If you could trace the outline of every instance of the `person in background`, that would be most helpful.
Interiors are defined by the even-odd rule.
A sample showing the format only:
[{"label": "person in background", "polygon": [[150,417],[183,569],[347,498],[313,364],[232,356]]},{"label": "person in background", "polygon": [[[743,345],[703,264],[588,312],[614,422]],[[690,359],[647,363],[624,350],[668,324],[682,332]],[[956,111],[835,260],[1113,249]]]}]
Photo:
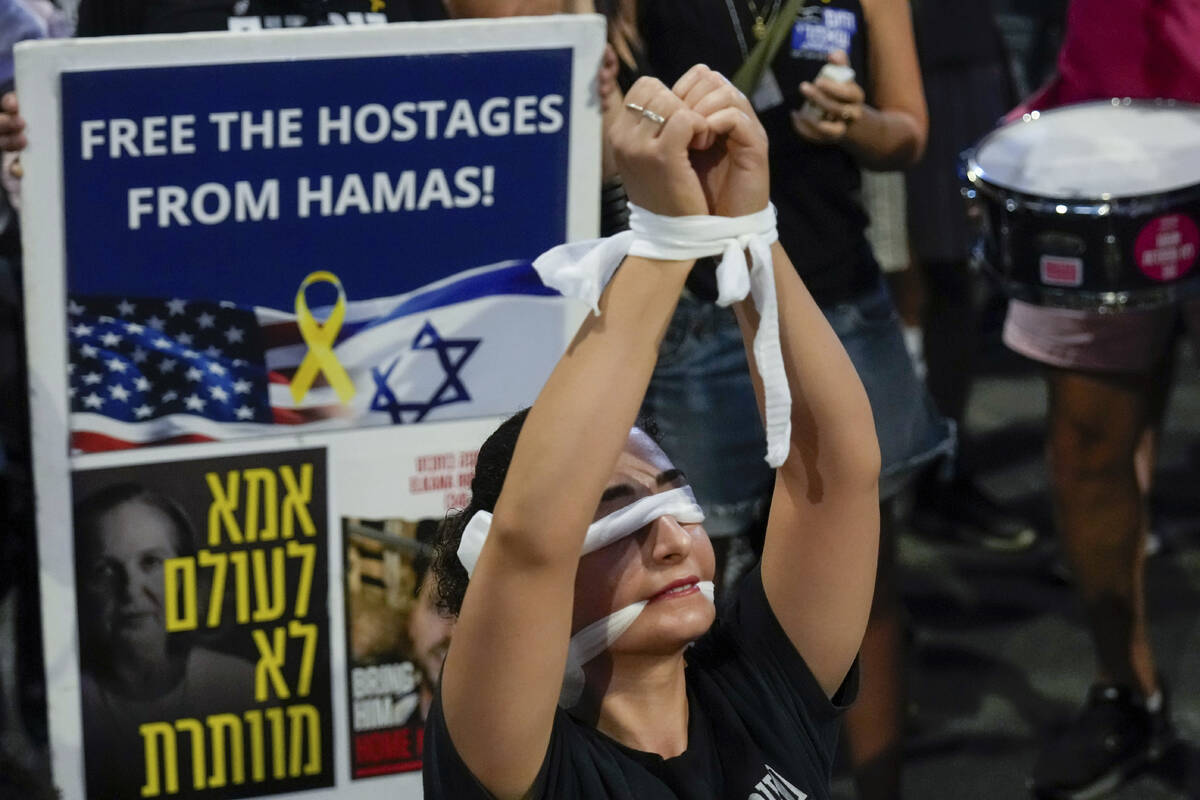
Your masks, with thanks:
[{"label": "person in background", "polygon": [[23,122],[16,117],[16,95],[11,93],[14,77],[13,47],[24,40],[69,37],[71,27],[64,14],[47,0],[0,0],[0,797],[18,797],[36,800],[57,796],[51,784],[46,746],[46,713],[39,605],[37,549],[33,533],[33,503],[29,465],[29,441],[21,283],[22,267],[19,215],[18,149],[24,146]]},{"label": "person in background", "polygon": [[[1200,333],[1200,301],[1151,310],[1108,314],[1037,306],[1012,300],[1003,332],[1007,346],[1045,365],[1049,392],[1048,460],[1057,528],[1087,617],[1099,672],[1080,713],[1064,731],[1046,744],[1032,769],[1031,785],[1038,798],[1089,797],[1118,784],[1159,757],[1173,736],[1163,678],[1159,675],[1149,635],[1144,584],[1145,547],[1144,496],[1134,458],[1168,378],[1169,353],[1181,321]],[[1057,75],[1010,116],[1072,103],[1116,97],[1163,98],[1200,103],[1200,5],[1190,0],[1132,0],[1116,4],[1095,0],[1071,0]]]},{"label": "person in background", "polygon": [[926,382],[940,412],[956,423],[959,447],[950,475],[931,473],[920,482],[913,523],[927,531],[960,538],[993,550],[1011,552],[1026,549],[1038,539],[1034,525],[1005,509],[983,491],[976,480],[972,437],[966,423],[966,412],[979,349],[981,279],[968,263],[972,239],[958,177],[959,154],[994,128],[1014,99],[1004,44],[989,1],[922,0],[914,5],[914,22],[931,123],[927,153],[906,175],[913,271],[909,277],[919,283],[923,353],[928,372]]}]

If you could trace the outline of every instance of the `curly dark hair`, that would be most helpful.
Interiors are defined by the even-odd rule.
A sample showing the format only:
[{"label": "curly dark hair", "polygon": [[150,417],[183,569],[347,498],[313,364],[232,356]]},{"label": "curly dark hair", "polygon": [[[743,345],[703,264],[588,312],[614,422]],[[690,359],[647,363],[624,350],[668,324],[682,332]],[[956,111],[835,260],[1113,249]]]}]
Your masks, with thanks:
[{"label": "curly dark hair", "polygon": [[518,438],[529,412],[527,407],[518,412],[500,425],[488,438],[480,448],[471,485],[471,500],[466,508],[450,512],[441,523],[433,554],[432,569],[435,577],[439,608],[458,616],[469,580],[467,572],[458,558],[457,551],[464,531],[471,518],[480,510],[493,512],[509,468]]},{"label": "curly dark hair", "polygon": [[[467,507],[447,514],[439,528],[431,567],[436,583],[438,608],[458,616],[469,580],[467,572],[458,558],[457,551],[464,531],[471,518],[480,510],[492,512],[499,497],[511,462],[517,441],[529,412],[528,407],[518,412],[504,422],[489,436],[480,449],[471,486],[471,500]],[[635,425],[657,442],[659,438],[659,432],[652,418],[640,417]]]}]

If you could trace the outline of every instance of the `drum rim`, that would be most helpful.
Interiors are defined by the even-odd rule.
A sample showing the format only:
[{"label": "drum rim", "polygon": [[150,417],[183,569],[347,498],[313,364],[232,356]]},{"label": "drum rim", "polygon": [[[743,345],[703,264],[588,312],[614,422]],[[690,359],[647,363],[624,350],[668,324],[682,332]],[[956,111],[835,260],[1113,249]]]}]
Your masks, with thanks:
[{"label": "drum rim", "polygon": [[1107,193],[1097,196],[1034,194],[991,178],[978,162],[977,156],[984,147],[1010,125],[1028,124],[1063,111],[1091,106],[1176,108],[1191,109],[1200,113],[1200,104],[1170,99],[1146,99],[1113,98],[1065,105],[1044,111],[1033,111],[1024,115],[1023,119],[994,129],[973,146],[963,151],[960,157],[959,175],[962,180],[996,200],[1011,201],[1022,209],[1049,214],[1071,214],[1077,216],[1138,216],[1183,203],[1200,197],[1200,181],[1166,191],[1124,195]]},{"label": "drum rim", "polygon": [[986,271],[998,282],[1009,297],[1045,307],[1094,312],[1102,314],[1117,314],[1151,310],[1174,306],[1200,296],[1200,276],[1189,277],[1163,286],[1131,290],[1105,291],[1101,292],[1054,288],[1024,283],[1003,275],[990,265],[985,265]]}]

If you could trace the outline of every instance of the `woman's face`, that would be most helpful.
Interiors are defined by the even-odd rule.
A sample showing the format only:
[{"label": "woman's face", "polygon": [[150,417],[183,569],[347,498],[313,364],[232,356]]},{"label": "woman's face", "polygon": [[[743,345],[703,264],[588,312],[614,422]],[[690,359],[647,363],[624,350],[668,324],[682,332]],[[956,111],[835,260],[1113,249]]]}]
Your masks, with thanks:
[{"label": "woman's face", "polygon": [[92,631],[109,649],[138,657],[153,657],[165,651],[167,635],[164,612],[164,561],[177,555],[173,535],[173,522],[163,511],[138,501],[130,501],[107,512],[98,521],[81,577],[83,608],[88,609]]},{"label": "woman's face", "polygon": [[[698,590],[697,582],[713,580],[715,559],[710,540],[701,524],[681,524],[671,517],[661,517],[638,531],[581,558],[576,577],[572,633],[628,605],[644,600],[649,602],[633,626],[609,650],[614,653],[624,652],[672,654],[699,637],[710,627],[716,614],[712,603]],[[683,486],[687,481],[651,438],[635,427],[618,461],[595,516],[596,520],[642,498]]]}]

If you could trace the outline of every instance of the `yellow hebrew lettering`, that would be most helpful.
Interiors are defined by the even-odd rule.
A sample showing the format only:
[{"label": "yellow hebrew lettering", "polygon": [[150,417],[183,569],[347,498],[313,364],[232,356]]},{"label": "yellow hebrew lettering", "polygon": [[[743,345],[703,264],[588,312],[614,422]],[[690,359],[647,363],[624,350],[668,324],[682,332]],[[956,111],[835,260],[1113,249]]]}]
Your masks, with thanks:
[{"label": "yellow hebrew lettering", "polygon": [[185,718],[175,721],[175,728],[180,731],[185,731],[190,734],[192,753],[192,765],[193,785],[195,789],[200,790],[204,789],[206,785],[206,756],[204,727],[198,719]]},{"label": "yellow hebrew lettering", "polygon": [[[276,476],[272,470],[264,468],[246,469],[242,475],[246,486],[244,533],[246,542],[267,541],[276,539],[278,535],[278,496]],[[263,518],[260,528],[259,512],[262,508]]]},{"label": "yellow hebrew lettering", "polygon": [[218,546],[221,542],[222,522],[230,543],[240,544],[243,540],[242,533],[234,513],[238,509],[239,486],[239,474],[237,470],[227,473],[225,489],[222,488],[218,473],[212,472],[206,474],[206,481],[213,498],[208,517],[208,543],[210,547]]},{"label": "yellow hebrew lettering", "polygon": [[[196,564],[192,557],[167,558],[164,563],[165,627],[170,632],[193,630],[198,627],[197,610],[197,601]],[[182,609],[180,609],[180,598],[182,594]]]},{"label": "yellow hebrew lettering", "polygon": [[[307,775],[319,774],[321,768],[319,718],[317,710],[311,704],[287,707],[291,731],[289,770],[289,777],[298,777],[302,774]],[[308,746],[308,758],[301,766],[302,745],[306,738]]]},{"label": "yellow hebrew lettering", "polygon": [[250,590],[249,557],[248,552],[244,551],[232,551],[226,555],[234,567],[235,602],[236,621],[242,625],[250,621]]},{"label": "yellow hebrew lettering", "polygon": [[301,532],[307,536],[315,536],[316,529],[308,509],[312,493],[313,465],[308,462],[300,466],[300,478],[298,482],[291,467],[286,465],[279,469],[286,493],[282,505],[282,537],[289,539],[294,536],[294,526],[298,521]]},{"label": "yellow hebrew lettering", "polygon": [[243,716],[250,730],[251,780],[257,784],[265,780],[264,753],[265,749],[262,710],[254,709],[244,712]]},{"label": "yellow hebrew lettering", "polygon": [[266,559],[268,552],[260,549],[253,551],[252,556],[256,602],[253,618],[255,623],[274,621],[283,615],[286,605],[286,586],[285,553],[284,546],[270,548],[271,564],[271,573],[267,574]]},{"label": "yellow hebrew lettering", "polygon": [[295,607],[295,615],[302,618],[307,616],[310,603],[313,575],[316,564],[317,550],[316,546],[312,544],[301,544],[295,541],[288,541],[287,546],[287,557],[292,558],[301,558],[302,562],[298,585],[296,590]]},{"label": "yellow hebrew lettering", "polygon": [[276,779],[282,779],[286,777],[286,748],[284,718],[284,708],[277,707],[266,710],[266,717],[271,727],[272,757],[272,776]]},{"label": "yellow hebrew lettering", "polygon": [[[232,783],[237,786],[245,783],[243,730],[241,720],[233,714],[225,713],[208,716],[206,721],[211,733],[211,751],[212,771],[208,782],[209,788],[219,788],[227,785],[227,761],[232,763]],[[226,748],[227,736],[229,741],[228,758]]]},{"label": "yellow hebrew lettering", "polygon": [[[140,791],[142,797],[156,797],[163,793],[174,794],[178,792],[178,783],[177,750],[175,732],[169,723],[162,722],[140,724],[139,732],[144,742],[144,750],[145,782]],[[160,764],[160,739],[162,743],[162,762],[166,779],[160,784],[159,768]]]},{"label": "yellow hebrew lettering", "polygon": [[266,634],[261,630],[253,630],[252,638],[258,648],[260,655],[255,672],[255,702],[262,702],[268,699],[269,694],[268,681],[278,697],[282,699],[289,699],[290,693],[282,672],[282,667],[286,658],[286,627],[280,626],[273,629],[273,643],[267,639]]},{"label": "yellow hebrew lettering", "polygon": [[300,672],[298,677],[297,688],[297,695],[303,697],[310,693],[312,677],[315,662],[318,633],[318,628],[316,624],[306,624],[293,619],[288,626],[289,637],[304,639]]},{"label": "yellow hebrew lettering", "polygon": [[211,580],[210,598],[206,624],[211,628],[219,627],[223,611],[224,595],[227,573],[227,556],[222,553],[213,553],[207,550],[200,550],[197,557],[201,567],[214,569]]}]

